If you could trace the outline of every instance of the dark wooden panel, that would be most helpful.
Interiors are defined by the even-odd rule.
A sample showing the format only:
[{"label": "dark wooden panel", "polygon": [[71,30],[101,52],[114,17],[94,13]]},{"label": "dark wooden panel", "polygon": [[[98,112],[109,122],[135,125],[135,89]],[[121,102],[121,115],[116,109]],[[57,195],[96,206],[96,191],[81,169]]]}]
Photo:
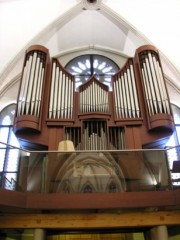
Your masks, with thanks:
[{"label": "dark wooden panel", "polygon": [[55,209],[59,210],[64,209],[113,209],[122,208],[120,209],[135,208],[158,207],[165,208],[169,206],[180,206],[180,189],[176,189],[178,190],[168,191],[144,192],[135,192],[113,193],[100,193],[92,194],[94,193],[86,194],[63,194],[53,193],[49,194],[41,193],[43,194],[33,193],[23,193],[12,191],[4,190],[0,190],[0,206],[12,206],[21,208],[41,210],[46,209],[52,210]]}]

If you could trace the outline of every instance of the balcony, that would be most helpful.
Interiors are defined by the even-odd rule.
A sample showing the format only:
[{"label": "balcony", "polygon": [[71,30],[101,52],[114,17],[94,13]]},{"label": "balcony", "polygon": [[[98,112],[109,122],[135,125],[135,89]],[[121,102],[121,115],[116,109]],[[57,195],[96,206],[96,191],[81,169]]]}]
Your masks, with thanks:
[{"label": "balcony", "polygon": [[[19,160],[19,164],[18,171],[14,172],[0,171],[0,196],[3,195],[0,201],[0,204],[6,206],[13,206],[25,208],[46,209],[81,209],[122,208],[166,206],[171,206],[180,204],[179,189],[175,189],[173,185],[174,180],[171,179],[171,173],[167,157],[167,153],[170,149],[163,150],[159,149],[107,151],[27,151],[10,146],[5,146],[2,142],[0,151],[6,148],[10,151],[13,164],[13,158],[18,152]],[[173,149],[179,150],[179,146]]]}]

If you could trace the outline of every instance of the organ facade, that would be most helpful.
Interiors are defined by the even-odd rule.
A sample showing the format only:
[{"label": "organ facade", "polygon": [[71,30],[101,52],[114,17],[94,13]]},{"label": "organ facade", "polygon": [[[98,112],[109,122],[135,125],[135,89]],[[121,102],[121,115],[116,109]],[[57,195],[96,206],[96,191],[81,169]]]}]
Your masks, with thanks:
[{"label": "organ facade", "polygon": [[57,150],[59,142],[63,140],[71,140],[74,144],[76,150],[113,150],[134,149],[162,147],[173,131],[174,125],[171,108],[162,67],[158,51],[155,47],[148,45],[143,46],[137,49],[133,58],[129,58],[123,67],[111,77],[112,90],[94,76],[92,76],[76,90],[75,85],[75,77],[66,70],[56,58],[50,58],[48,49],[42,46],[36,45],[31,47],[26,51],[21,80],[18,97],[18,101],[14,125],[14,130],[22,145],[29,149],[40,149]]}]

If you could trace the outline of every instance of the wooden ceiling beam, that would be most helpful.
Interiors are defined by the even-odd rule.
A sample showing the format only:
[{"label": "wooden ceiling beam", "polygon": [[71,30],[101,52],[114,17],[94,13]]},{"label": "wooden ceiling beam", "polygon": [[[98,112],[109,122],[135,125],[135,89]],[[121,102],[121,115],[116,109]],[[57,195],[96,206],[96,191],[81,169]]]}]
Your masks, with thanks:
[{"label": "wooden ceiling beam", "polygon": [[81,213],[73,214],[69,213],[65,214],[0,214],[0,228],[10,228],[19,228],[23,229],[30,228],[35,228],[58,229],[91,229],[114,228],[145,227],[149,227],[163,225],[180,225],[180,211],[163,211],[145,212],[130,212],[108,213]]}]

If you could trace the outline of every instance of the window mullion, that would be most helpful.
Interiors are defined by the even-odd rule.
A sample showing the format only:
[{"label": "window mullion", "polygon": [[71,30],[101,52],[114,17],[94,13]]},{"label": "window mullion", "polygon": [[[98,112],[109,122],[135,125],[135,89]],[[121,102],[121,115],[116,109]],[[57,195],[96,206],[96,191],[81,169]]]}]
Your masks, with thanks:
[{"label": "window mullion", "polygon": [[[5,172],[7,168],[8,160],[9,147],[7,147],[6,150],[4,160],[4,164],[3,171]],[[7,139],[7,143],[8,145],[10,140],[11,130],[12,126],[10,125],[8,128],[8,135]]]}]

